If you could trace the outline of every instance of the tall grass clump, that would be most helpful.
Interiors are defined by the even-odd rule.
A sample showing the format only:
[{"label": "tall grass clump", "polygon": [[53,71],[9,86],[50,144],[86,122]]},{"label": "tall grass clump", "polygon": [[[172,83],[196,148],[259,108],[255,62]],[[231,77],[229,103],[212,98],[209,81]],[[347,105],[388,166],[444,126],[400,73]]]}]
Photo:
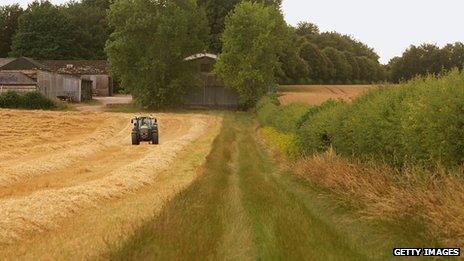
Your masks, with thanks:
[{"label": "tall grass clump", "polygon": [[21,94],[13,91],[10,91],[0,94],[0,108],[4,108],[27,109],[54,109],[58,107],[55,102],[38,92],[29,92]]}]

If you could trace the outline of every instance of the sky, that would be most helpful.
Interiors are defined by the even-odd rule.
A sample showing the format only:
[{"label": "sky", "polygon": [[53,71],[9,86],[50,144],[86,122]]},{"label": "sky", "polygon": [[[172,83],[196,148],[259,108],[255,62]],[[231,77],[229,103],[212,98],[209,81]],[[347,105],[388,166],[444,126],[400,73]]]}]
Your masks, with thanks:
[{"label": "sky", "polygon": [[[350,35],[372,47],[379,54],[381,63],[387,63],[392,58],[401,54],[411,44],[418,45],[422,43],[433,43],[440,46],[458,41],[464,42],[464,1],[460,0],[283,0],[282,9],[288,24],[295,25],[300,21],[307,21],[317,24],[321,31],[335,31]],[[0,0],[0,5],[18,3],[25,7],[33,0]],[[61,4],[68,0],[51,0],[56,4]]]}]

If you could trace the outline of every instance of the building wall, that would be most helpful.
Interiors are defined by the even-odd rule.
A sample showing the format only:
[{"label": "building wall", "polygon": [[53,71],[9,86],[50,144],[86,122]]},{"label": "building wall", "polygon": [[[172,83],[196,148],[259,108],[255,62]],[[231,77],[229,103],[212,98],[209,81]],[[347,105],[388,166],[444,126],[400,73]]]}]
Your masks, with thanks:
[{"label": "building wall", "polygon": [[72,101],[81,102],[81,86],[82,82],[81,78],[76,76],[64,74],[60,74],[46,71],[38,70],[37,73],[37,82],[39,91],[51,99],[55,99],[59,96],[66,96],[70,97]]},{"label": "building wall", "polygon": [[239,95],[236,91],[225,86],[225,85],[212,71],[214,67],[216,60],[208,57],[204,57],[191,61],[194,65],[198,74],[201,76],[203,82],[201,88],[192,88],[186,97],[184,104],[189,107],[197,107],[220,108],[238,109],[239,105]]},{"label": "building wall", "polygon": [[3,84],[5,85],[0,84],[0,94],[4,92],[10,91],[21,92],[27,92],[36,91],[37,89],[36,85],[15,85]]},{"label": "building wall", "polygon": [[82,79],[91,80],[92,82],[92,88],[94,93],[98,96],[111,96],[113,95],[112,86],[112,81],[110,76],[108,75],[82,75]]},{"label": "building wall", "polygon": [[237,109],[239,106],[239,97],[238,93],[231,89],[223,86],[205,86],[200,88],[193,90],[188,94],[185,101],[185,105],[192,107],[224,108]]}]

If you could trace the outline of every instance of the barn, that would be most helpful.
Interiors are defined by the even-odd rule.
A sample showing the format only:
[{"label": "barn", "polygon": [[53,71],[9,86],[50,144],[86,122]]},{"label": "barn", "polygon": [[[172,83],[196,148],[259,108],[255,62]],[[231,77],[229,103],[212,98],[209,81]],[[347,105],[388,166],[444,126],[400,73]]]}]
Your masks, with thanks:
[{"label": "barn", "polygon": [[225,108],[232,109],[237,109],[239,106],[239,96],[236,91],[228,87],[214,74],[213,69],[217,59],[217,55],[208,53],[200,53],[184,58],[185,62],[193,63],[196,70],[202,79],[202,86],[199,88],[191,89],[185,100],[185,105],[189,107]]},{"label": "barn", "polygon": [[37,90],[46,96],[52,99],[67,97],[73,101],[77,102],[92,99],[92,82],[82,78],[78,75],[61,73],[52,71],[42,64],[32,59],[24,57],[14,59],[8,58],[3,58],[0,67],[0,73],[4,76],[0,78],[0,84],[4,90],[27,91]]}]

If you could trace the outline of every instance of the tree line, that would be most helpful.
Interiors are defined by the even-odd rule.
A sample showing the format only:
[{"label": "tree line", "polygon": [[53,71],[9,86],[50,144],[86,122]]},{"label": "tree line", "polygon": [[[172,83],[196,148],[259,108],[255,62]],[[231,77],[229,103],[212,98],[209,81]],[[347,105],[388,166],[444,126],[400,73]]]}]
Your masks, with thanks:
[{"label": "tree line", "polygon": [[287,49],[286,53],[282,58],[283,70],[279,75],[280,82],[292,84],[299,83],[338,83],[342,84],[351,83],[371,83],[385,80],[386,73],[383,66],[378,61],[379,57],[373,49],[347,35],[343,35],[336,32],[320,32],[318,27],[314,24],[306,22],[302,22],[295,28],[291,28],[294,33],[292,47]]},{"label": "tree line", "polygon": [[388,65],[389,79],[392,82],[396,82],[408,80],[417,76],[424,76],[428,74],[433,74],[437,75],[452,70],[454,67],[461,70],[464,69],[464,43],[460,42],[457,42],[453,44],[448,44],[442,48],[440,48],[433,44],[423,44],[419,46],[411,45],[400,57],[396,57],[391,60]]},{"label": "tree line", "polygon": [[53,5],[47,0],[36,0],[24,10],[17,5],[4,6],[0,8],[0,56],[25,56],[37,59],[108,59],[110,73],[132,93],[136,101],[146,106],[155,108],[178,105],[188,91],[185,86],[193,86],[200,82],[189,63],[183,62],[186,56],[207,50],[220,55],[214,70],[226,84],[240,92],[240,102],[245,107],[253,106],[259,98],[276,84],[325,83],[330,84],[371,83],[389,80],[395,82],[408,79],[420,74],[435,73],[461,66],[464,62],[464,48],[462,43],[450,44],[441,49],[433,45],[411,46],[401,57],[393,58],[386,67],[378,62],[379,57],[372,48],[350,36],[334,32],[321,32],[315,23],[303,22],[294,27],[285,22],[281,9],[281,0],[93,0],[71,1],[63,5]]},{"label": "tree line", "polygon": [[64,5],[58,6],[44,0],[31,2],[25,10],[18,5],[0,6],[0,48],[0,57],[12,56],[16,57],[23,56],[39,59],[105,59],[104,47],[111,31],[106,18],[106,12],[110,5],[110,0],[83,0],[79,2],[71,1]]}]

